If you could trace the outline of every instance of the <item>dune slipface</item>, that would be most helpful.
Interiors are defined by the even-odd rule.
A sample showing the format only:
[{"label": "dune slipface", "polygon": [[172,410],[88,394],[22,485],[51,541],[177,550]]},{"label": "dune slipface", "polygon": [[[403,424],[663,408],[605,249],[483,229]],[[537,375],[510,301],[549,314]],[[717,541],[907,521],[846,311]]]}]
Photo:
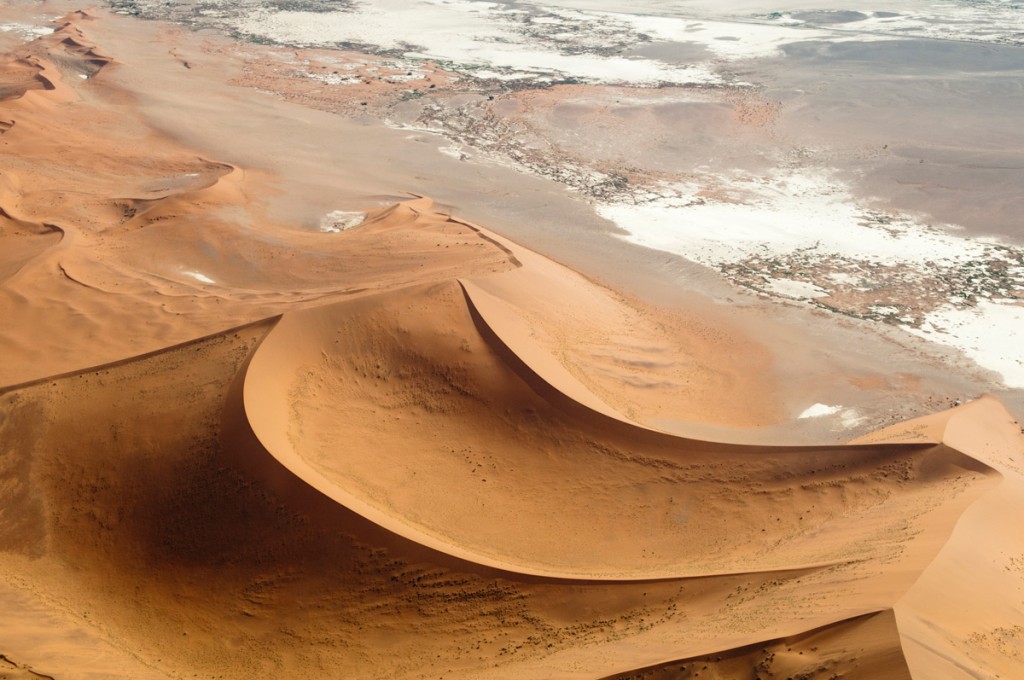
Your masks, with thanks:
[{"label": "dune slipface", "polygon": [[[468,560],[530,574],[593,579],[648,579],[823,566],[861,559],[892,539],[895,518],[945,504],[951,486],[962,487],[961,502],[970,499],[989,471],[984,465],[942,445],[894,444],[824,448],[742,447],[676,438],[629,422],[590,393],[528,337],[501,337],[487,321],[488,315],[515,311],[490,298],[482,315],[473,295],[453,281],[285,315],[258,350],[246,374],[245,405],[255,434],[280,461],[324,493],[397,532]],[[877,527],[878,534],[862,535],[864,525]]]},{"label": "dune slipface", "polygon": [[278,188],[273,169],[218,159],[154,129],[129,90],[105,81],[112,69],[131,68],[132,53],[110,56],[88,36],[92,22],[126,21],[92,12],[71,14],[0,63],[0,352],[0,676],[67,678],[265,677],[408,678],[1015,678],[1024,649],[1023,540],[1015,524],[1024,504],[1024,445],[1019,424],[993,396],[889,426],[842,444],[743,443],[686,436],[664,423],[680,415],[726,430],[781,418],[768,347],[707,311],[672,312],[631,299],[422,198],[368,203],[357,219],[335,217],[327,229],[301,229],[268,208],[263,199]]}]

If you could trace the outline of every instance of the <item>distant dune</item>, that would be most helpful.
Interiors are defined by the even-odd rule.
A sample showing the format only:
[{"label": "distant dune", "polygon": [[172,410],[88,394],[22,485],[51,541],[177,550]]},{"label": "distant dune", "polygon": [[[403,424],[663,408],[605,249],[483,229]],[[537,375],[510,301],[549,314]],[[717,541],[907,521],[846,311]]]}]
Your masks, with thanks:
[{"label": "distant dune", "polygon": [[53,34],[28,43],[0,66],[0,355],[0,670],[0,677],[105,678],[922,678],[1017,677],[1024,654],[1024,536],[1017,525],[1024,503],[1024,438],[1021,427],[993,396],[888,427],[845,444],[795,445],[708,441],[659,426],[671,413],[726,427],[747,427],[780,416],[758,343],[737,331],[633,300],[416,196],[386,207],[368,206],[364,219],[329,232],[295,228],[266,211],[261,197],[275,190],[273,171],[214,160],[150,127],[128,91],[104,84],[104,73],[134,55],[109,56],[89,39],[89,23],[108,20],[99,12],[66,16]]}]

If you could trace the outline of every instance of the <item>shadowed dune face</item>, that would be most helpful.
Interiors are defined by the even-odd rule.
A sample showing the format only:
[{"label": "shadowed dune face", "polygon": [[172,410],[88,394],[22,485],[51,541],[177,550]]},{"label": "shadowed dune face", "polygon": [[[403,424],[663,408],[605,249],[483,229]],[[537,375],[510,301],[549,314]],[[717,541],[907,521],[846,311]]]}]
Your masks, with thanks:
[{"label": "shadowed dune face", "polygon": [[262,345],[247,372],[245,394],[248,417],[261,442],[288,467],[328,495],[394,531],[463,558],[517,571],[585,578],[659,578],[799,567],[899,555],[902,543],[920,530],[920,519],[949,502],[960,507],[984,488],[987,468],[941,445],[813,448],[729,447],[664,435],[582,406],[536,374],[526,375],[517,362],[544,354],[543,348],[482,337],[460,287],[453,283],[409,289],[286,315]]},{"label": "shadowed dune face", "polygon": [[[238,372],[270,325],[259,324],[136,360],[3,393],[0,437],[6,446],[0,481],[6,492],[0,510],[0,571],[8,583],[31,584],[29,593],[47,593],[48,602],[74,602],[75,614],[61,610],[63,628],[37,632],[36,645],[66,633],[70,640],[34,667],[61,677],[149,678],[193,674],[231,677],[328,675],[389,678],[453,672],[463,677],[595,677],[616,669],[644,665],[678,650],[709,648],[717,639],[733,645],[786,623],[793,616],[778,604],[824,576],[808,570],[654,583],[588,584],[529,578],[464,562],[396,536],[321,495],[270,458],[246,430]],[[113,642],[100,675],[66,664],[76,651],[75,631],[101,621],[105,639]],[[822,602],[801,598],[811,622],[828,621],[835,608],[827,595]],[[713,614],[698,632],[666,623]],[[779,597],[773,605],[750,593]],[[23,649],[6,647],[12,659]]]},{"label": "shadowed dune face", "polygon": [[9,218],[0,208],[0,237],[5,245],[0,257],[0,284],[16,274],[27,263],[63,239],[63,231],[51,225],[40,225]]},{"label": "shadowed dune face", "polygon": [[[41,68],[28,59],[9,56],[5,55],[0,61],[0,101],[22,97],[28,90],[45,89],[48,83],[40,74]],[[4,132],[10,125],[9,120],[6,125],[0,123],[0,133]]]}]

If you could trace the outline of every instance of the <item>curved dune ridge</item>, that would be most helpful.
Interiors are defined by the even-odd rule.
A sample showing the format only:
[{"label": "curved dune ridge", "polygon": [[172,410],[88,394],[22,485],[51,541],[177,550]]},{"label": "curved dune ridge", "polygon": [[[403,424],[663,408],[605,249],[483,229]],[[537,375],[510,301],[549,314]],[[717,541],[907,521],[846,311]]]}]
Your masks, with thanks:
[{"label": "curved dune ridge", "polygon": [[[901,625],[915,631],[922,612],[931,636],[956,629],[962,614],[923,611],[907,601],[957,538],[947,540],[969,496],[987,483],[947,475],[943,466],[909,472],[906,487],[921,485],[929,474],[960,501],[935,509],[930,498],[895,520],[911,529],[885,551],[830,566],[658,580],[605,580],[538,577],[461,558],[389,529],[315,489],[269,454],[253,434],[246,402],[259,356],[287,319],[271,320],[113,365],[2,392],[0,434],[8,446],[0,566],[14,592],[0,588],[0,598],[22,611],[20,588],[45,602],[79,602],[88,618],[62,608],[48,609],[49,624],[5,637],[10,658],[59,677],[94,668],[98,677],[161,677],[185,669],[207,675],[302,674],[324,665],[363,677],[417,677],[433,671],[469,677],[658,677],[632,668],[722,665],[721,677],[738,677],[757,665],[793,674],[825,668],[844,677],[906,677]],[[949,432],[964,447],[1002,467],[1001,456],[1021,456],[1020,436],[995,400],[986,400],[880,432],[877,439],[916,441]],[[551,513],[572,502],[564,485],[547,483]],[[34,655],[40,640],[59,633],[64,641],[45,660]],[[896,612],[896,627],[888,614],[869,626],[847,620],[879,610]],[[931,648],[924,660],[944,659],[951,642],[921,641]],[[979,534],[971,531],[966,548],[956,549],[954,563],[971,556]],[[462,505],[471,494],[454,478],[447,487]],[[103,622],[103,639],[89,642],[94,620]],[[456,286],[438,286],[433,295],[462,295]],[[974,612],[999,599],[994,594],[975,602]],[[1006,467],[1003,488],[1021,473]],[[480,424],[469,418],[464,434],[477,432]],[[88,645],[92,661],[82,661],[80,645]],[[286,636],[277,632],[282,621],[293,621]],[[742,546],[734,550],[737,562],[750,555]],[[417,448],[419,472],[430,471]],[[416,431],[430,433],[426,414]],[[931,602],[942,590],[926,589]],[[718,486],[710,474],[702,484]]]},{"label": "curved dune ridge", "polygon": [[[439,214],[427,225],[415,221],[415,202],[399,208],[372,208],[361,234],[340,236],[272,219],[262,213],[270,179],[266,173],[207,158],[153,130],[134,109],[132,94],[105,84],[109,67],[118,65],[95,46],[86,34],[91,15],[72,14],[56,23],[56,30],[19,48],[0,75],[5,100],[0,115],[0,232],[5,242],[0,257],[0,305],[20,320],[17,327],[0,328],[0,352],[11,359],[0,366],[0,382],[18,383],[153,350],[275,314],[292,307],[425,280],[444,272],[457,275],[511,266],[503,253],[490,248],[468,227]],[[69,332],[78,338],[75,353],[63,351],[62,340]],[[375,229],[378,212],[395,216]]]},{"label": "curved dune ridge", "polygon": [[[22,97],[28,91],[34,89],[52,89],[52,85],[41,74],[43,67],[30,58],[5,55],[0,62],[0,101]],[[14,123],[7,119],[0,127],[0,134],[7,131]]]},{"label": "curved dune ridge", "polygon": [[[479,308],[495,314],[498,303],[452,281],[286,314],[256,352],[245,378],[246,409],[255,434],[284,465],[325,494],[391,530],[464,559],[523,573],[569,578],[645,579],[820,566],[862,559],[893,550],[892,522],[925,506],[960,505],[978,493],[991,469],[940,442],[826,447],[739,446],[684,439],[630,423],[603,404],[523,334],[513,339],[498,335]],[[947,487],[956,479],[965,492],[950,499]]]},{"label": "curved dune ridge", "polygon": [[79,11],[57,22],[57,32],[26,44],[0,71],[0,308],[7,321],[0,331],[0,554],[0,676],[104,679],[302,677],[530,679],[715,677],[914,678],[1014,677],[1024,652],[1024,603],[1018,595],[1024,567],[1024,537],[1016,524],[1024,504],[1024,441],[1020,426],[993,396],[880,430],[843,445],[751,445],[683,436],[662,426],[673,417],[743,428],[781,418],[763,347],[707,310],[675,314],[635,302],[497,234],[444,212],[423,196],[383,206],[369,199],[362,223],[333,231],[283,222],[264,209],[273,173],[213,159],[151,129],[123,85],[104,84],[121,66],[88,38],[88,23],[111,18]]}]

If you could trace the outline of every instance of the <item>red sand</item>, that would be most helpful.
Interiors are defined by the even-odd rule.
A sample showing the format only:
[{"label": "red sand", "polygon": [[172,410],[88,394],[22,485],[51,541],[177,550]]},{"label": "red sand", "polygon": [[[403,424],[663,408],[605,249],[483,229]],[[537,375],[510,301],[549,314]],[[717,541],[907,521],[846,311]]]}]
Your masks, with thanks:
[{"label": "red sand", "polygon": [[88,38],[94,15],[79,12],[54,33],[16,50],[0,67],[0,305],[7,320],[0,331],[0,562],[0,677],[111,678],[185,677],[712,678],[901,678],[1016,677],[1024,657],[1024,539],[1015,524],[1024,503],[1024,443],[1020,427],[993,397],[890,427],[846,445],[788,446],[710,442],[661,431],[656,424],[669,417],[743,427],[781,418],[767,351],[755,338],[704,310],[670,311],[638,303],[474,224],[452,217],[421,197],[370,212],[363,224],[336,234],[297,229],[276,215],[265,199],[276,191],[274,172],[218,161],[150,127],[130,90],[104,84],[104,73],[119,66]]}]

